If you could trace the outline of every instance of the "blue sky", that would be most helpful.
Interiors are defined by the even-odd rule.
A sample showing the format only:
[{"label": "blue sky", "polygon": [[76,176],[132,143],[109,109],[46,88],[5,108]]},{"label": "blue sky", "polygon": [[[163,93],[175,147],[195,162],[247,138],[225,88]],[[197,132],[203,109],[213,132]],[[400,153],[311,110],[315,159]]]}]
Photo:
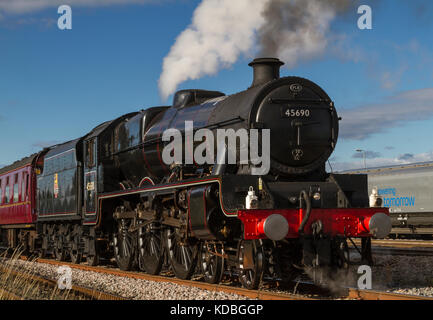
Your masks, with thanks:
[{"label": "blue sky", "polygon": [[[180,33],[191,24],[194,11],[202,1],[196,0],[168,1],[125,0],[121,6],[117,0],[112,0],[101,7],[100,1],[92,0],[85,6],[81,0],[70,1],[73,19],[72,30],[59,30],[57,26],[57,6],[69,2],[40,1],[41,7],[25,7],[26,0],[0,0],[0,167],[35,152],[48,145],[82,136],[100,123],[126,113],[151,106],[167,104],[158,93],[158,80],[161,74],[164,59]],[[372,166],[433,160],[433,146],[430,141],[433,130],[433,2],[426,0],[360,1],[371,5],[373,12],[373,30],[358,30],[356,8],[333,20],[328,36],[332,40],[321,55],[282,70],[282,75],[295,75],[308,78],[318,83],[333,99],[343,119],[340,138],[331,162],[334,169],[363,167],[362,158],[355,158],[357,148],[367,151],[367,165]],[[183,82],[179,89],[194,87],[222,91],[228,94],[244,90],[250,85],[252,74],[247,64],[255,55],[255,51],[241,55],[235,63],[213,75]]]}]

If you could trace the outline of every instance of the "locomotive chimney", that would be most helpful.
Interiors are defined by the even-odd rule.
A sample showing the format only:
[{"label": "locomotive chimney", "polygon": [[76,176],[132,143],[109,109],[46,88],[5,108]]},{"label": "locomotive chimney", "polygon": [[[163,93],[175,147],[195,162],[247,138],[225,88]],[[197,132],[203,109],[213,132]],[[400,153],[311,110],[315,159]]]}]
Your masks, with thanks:
[{"label": "locomotive chimney", "polygon": [[264,84],[270,81],[280,78],[280,67],[285,64],[277,58],[257,58],[248,64],[254,69],[254,78],[251,87],[253,87]]}]

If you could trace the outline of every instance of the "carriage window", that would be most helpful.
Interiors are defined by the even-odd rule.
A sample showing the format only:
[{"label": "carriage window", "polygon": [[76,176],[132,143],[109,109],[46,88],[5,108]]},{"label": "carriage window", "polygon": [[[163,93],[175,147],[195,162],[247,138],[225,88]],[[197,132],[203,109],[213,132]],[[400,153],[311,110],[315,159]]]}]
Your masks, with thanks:
[{"label": "carriage window", "polygon": [[7,204],[8,204],[10,200],[9,187],[9,178],[8,176],[6,180],[5,193],[5,199],[4,203]]},{"label": "carriage window", "polygon": [[87,167],[90,168],[94,167],[95,163],[94,158],[94,145],[95,139],[90,139],[92,140],[86,141],[86,159]]},{"label": "carriage window", "polygon": [[22,174],[21,193],[21,201],[25,201],[26,197],[26,193],[27,189],[26,184],[26,180],[27,174],[25,173]]},{"label": "carriage window", "polygon": [[26,178],[26,198],[28,198],[27,195],[29,188],[30,188],[29,183],[29,176],[27,173]]},{"label": "carriage window", "polygon": [[18,202],[19,198],[19,193],[18,186],[19,188],[18,181],[18,175],[17,173],[14,177],[13,198],[13,202],[16,203]]}]

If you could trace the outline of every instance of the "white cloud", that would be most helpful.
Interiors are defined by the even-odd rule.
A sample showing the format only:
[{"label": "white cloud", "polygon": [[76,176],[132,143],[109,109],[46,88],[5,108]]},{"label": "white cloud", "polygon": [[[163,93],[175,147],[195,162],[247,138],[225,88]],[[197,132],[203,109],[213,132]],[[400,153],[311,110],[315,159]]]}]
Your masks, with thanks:
[{"label": "white cloud", "polygon": [[357,152],[352,155],[352,158],[357,159],[363,159],[364,157],[367,159],[373,159],[381,157],[381,155],[379,152],[371,151],[365,151],[363,152]]},{"label": "white cloud", "polygon": [[[368,168],[372,168],[386,166],[390,166],[407,164],[412,163],[428,162],[433,161],[433,152],[425,152],[427,153],[413,154],[409,154],[401,155],[395,158],[379,158],[371,159],[367,160],[366,164]],[[341,162],[335,161],[330,160],[332,168],[334,172],[339,171],[358,169],[362,169],[363,165],[362,161],[345,162]]]},{"label": "white cloud", "polygon": [[400,82],[403,75],[406,71],[408,68],[405,64],[398,69],[393,71],[384,71],[380,77],[380,80],[382,88],[387,89],[387,90],[394,89],[396,85]]},{"label": "white cloud", "polygon": [[0,17],[4,14],[24,14],[38,11],[49,8],[54,8],[64,4],[68,4],[72,7],[76,6],[89,7],[107,6],[116,5],[141,4],[152,3],[158,3],[162,0],[96,0],[67,0],[69,1],[61,0],[0,0]]},{"label": "white cloud", "polygon": [[382,103],[372,104],[351,109],[341,110],[340,113],[343,119],[340,123],[340,137],[344,139],[363,140],[374,134],[386,131],[388,129],[412,121],[426,120],[433,117],[433,109],[432,105],[433,97],[433,88],[426,88],[417,90],[407,91],[388,98]]}]

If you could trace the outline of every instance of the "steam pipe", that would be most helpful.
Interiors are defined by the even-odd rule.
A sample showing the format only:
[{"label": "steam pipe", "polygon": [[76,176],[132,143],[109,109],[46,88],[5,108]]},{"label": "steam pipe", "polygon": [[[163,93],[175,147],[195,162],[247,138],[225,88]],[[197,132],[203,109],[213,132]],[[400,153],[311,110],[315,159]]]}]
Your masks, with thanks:
[{"label": "steam pipe", "polygon": [[300,208],[303,209],[303,201],[305,201],[306,205],[306,214],[305,214],[301,223],[297,232],[301,234],[305,232],[304,231],[305,226],[310,218],[312,206],[311,205],[311,200],[308,194],[305,190],[302,190],[300,193]]}]

